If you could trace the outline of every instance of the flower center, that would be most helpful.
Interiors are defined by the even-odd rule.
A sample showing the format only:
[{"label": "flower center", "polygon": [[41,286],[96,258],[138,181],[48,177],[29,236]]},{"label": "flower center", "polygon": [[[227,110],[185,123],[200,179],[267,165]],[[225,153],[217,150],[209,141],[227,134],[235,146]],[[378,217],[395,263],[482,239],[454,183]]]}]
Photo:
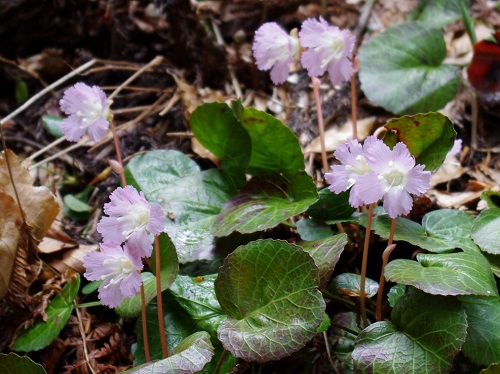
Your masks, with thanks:
[{"label": "flower center", "polygon": [[118,258],[113,258],[107,259],[103,261],[103,266],[109,270],[109,273],[101,277],[101,281],[109,277],[112,277],[109,284],[104,287],[108,287],[109,285],[119,283],[124,278],[130,274],[135,271],[133,263],[127,258],[122,257]]},{"label": "flower center", "polygon": [[335,60],[339,60],[342,56],[345,48],[345,44],[342,36],[335,33],[326,32],[321,38],[321,44],[314,49],[321,52],[321,68],[326,67],[331,61]]},{"label": "flower center", "polygon": [[402,187],[404,181],[405,175],[406,174],[398,170],[392,169],[392,170],[382,176],[386,181],[388,185],[385,189],[385,192],[388,192],[389,189],[393,187]]},{"label": "flower center", "polygon": [[78,111],[76,116],[82,117],[81,128],[85,128],[91,125],[98,119],[103,115],[103,110],[101,101],[97,99],[87,99],[82,102],[83,111]]},{"label": "flower center", "polygon": [[146,229],[149,223],[150,215],[150,211],[147,207],[137,204],[135,205],[131,205],[127,207],[128,214],[123,217],[119,217],[117,220],[124,223],[123,228],[122,234],[128,239],[132,233],[145,229]]}]

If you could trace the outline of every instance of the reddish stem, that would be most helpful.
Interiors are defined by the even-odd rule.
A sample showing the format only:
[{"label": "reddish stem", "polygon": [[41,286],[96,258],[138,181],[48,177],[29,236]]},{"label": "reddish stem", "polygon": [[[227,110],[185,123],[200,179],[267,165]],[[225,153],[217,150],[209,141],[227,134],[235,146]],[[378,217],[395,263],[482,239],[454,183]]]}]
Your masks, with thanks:
[{"label": "reddish stem", "polygon": [[328,162],[326,153],[325,138],[324,124],[319,89],[321,81],[316,77],[311,77],[312,81],[314,95],[317,109],[318,123],[320,139],[321,151],[323,172],[328,172]]}]

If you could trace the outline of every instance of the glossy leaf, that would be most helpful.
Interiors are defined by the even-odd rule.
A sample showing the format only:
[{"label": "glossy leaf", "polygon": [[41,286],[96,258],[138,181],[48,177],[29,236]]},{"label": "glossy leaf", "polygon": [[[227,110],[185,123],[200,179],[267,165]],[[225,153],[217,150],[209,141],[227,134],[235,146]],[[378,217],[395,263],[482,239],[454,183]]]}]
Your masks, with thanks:
[{"label": "glossy leaf", "polygon": [[342,220],[346,220],[350,219],[355,210],[355,209],[351,207],[348,201],[349,197],[349,193],[348,191],[337,194],[333,193],[327,188],[326,188],[319,191],[319,200],[309,207],[307,211],[307,214],[316,219],[325,221]]},{"label": "glossy leaf", "polygon": [[356,373],[372,373],[376,374],[397,373],[445,373],[449,371],[452,360],[459,351],[466,336],[467,321],[465,313],[456,300],[440,296],[432,296],[414,289],[401,298],[393,310],[390,321],[377,322],[369,326],[361,332],[357,340],[352,356]]},{"label": "glossy leaf", "polygon": [[33,361],[28,357],[22,357],[12,352],[8,354],[0,354],[0,373],[17,374],[46,374],[46,372],[42,365],[38,364]]},{"label": "glossy leaf", "polygon": [[462,348],[464,354],[477,364],[486,365],[496,362],[500,362],[500,300],[496,297],[461,296],[459,299],[467,315],[468,329],[468,333],[467,338]]},{"label": "glossy leaf", "polygon": [[239,179],[245,182],[245,177],[244,173],[250,160],[252,149],[252,144],[248,132],[244,129],[239,121],[234,115],[232,110],[227,104],[214,102],[201,105],[191,114],[190,123],[190,127],[194,135],[203,146],[220,159],[223,160],[222,169]]},{"label": "glossy leaf", "polygon": [[[329,287],[329,290],[338,294],[342,294],[346,295],[359,297],[360,293],[360,283],[361,277],[359,274],[349,273],[342,273],[335,277]],[[366,297],[370,298],[377,294],[379,286],[377,282],[369,278],[365,278],[365,288],[364,288]]]},{"label": "glossy leaf", "polygon": [[495,281],[488,262],[480,253],[470,252],[460,252],[462,253],[440,254],[417,254],[417,261],[399,259],[389,262],[385,269],[385,276],[387,280],[394,282],[413,286],[425,292],[436,295],[469,295],[498,296]]},{"label": "glossy leaf", "polygon": [[406,291],[406,286],[403,284],[397,284],[392,287],[389,290],[387,297],[391,307],[395,308],[394,307],[401,297],[405,295]]},{"label": "glossy leaf", "polygon": [[225,319],[225,314],[222,310],[216,297],[214,287],[214,282],[217,275],[208,275],[194,278],[183,275],[179,275],[176,280],[171,286],[169,291],[180,305],[192,319],[198,328],[209,332],[212,336],[216,337],[216,331],[221,321]]},{"label": "glossy leaf", "polygon": [[[471,239],[471,232],[473,221],[473,217],[465,212],[451,209],[441,209],[427,213],[422,220],[422,225],[408,219],[398,217],[396,220],[396,228],[394,236],[394,241],[402,240],[432,252],[438,253],[449,252],[458,248],[462,249],[466,251],[478,252],[478,248]],[[388,238],[392,219],[386,215],[376,217],[373,224],[375,231],[378,235],[384,238]]]},{"label": "glossy leaf", "polygon": [[321,288],[326,286],[331,276],[340,257],[343,252],[348,241],[346,233],[342,233],[322,239],[298,243],[313,259],[319,270],[319,287]]},{"label": "glossy leaf", "polygon": [[362,90],[370,100],[390,111],[399,114],[408,114],[423,113],[440,109],[453,99],[459,89],[460,81],[456,68],[442,64],[446,54],[446,47],[444,39],[439,30],[431,28],[420,22],[409,22],[391,27],[367,42],[361,49],[359,55],[361,66],[359,74]]},{"label": "glossy leaf", "polygon": [[[175,279],[179,270],[179,265],[175,248],[172,243],[172,242],[166,233],[162,233],[159,237],[160,251],[160,261],[161,287],[162,291],[168,288]],[[138,315],[141,311],[141,297],[139,292],[138,294],[132,297],[133,298],[124,299],[120,306],[115,309],[122,317],[133,317]],[[146,303],[149,303],[152,299],[156,297],[156,277],[154,274],[147,272],[142,272],[141,275],[143,280]],[[155,254],[156,249],[154,249],[151,258],[151,268],[153,269],[153,273],[156,273],[156,261]]]},{"label": "glossy leaf", "polygon": [[304,218],[297,221],[296,226],[297,231],[301,239],[305,241],[311,241],[318,240],[329,237],[333,235],[333,231],[330,226],[317,221],[316,220]]},{"label": "glossy leaf", "polygon": [[215,223],[213,231],[216,237],[226,236],[235,231],[242,233],[250,233],[265,230],[276,226],[287,219],[303,212],[317,200],[316,188],[311,177],[304,172],[300,172],[287,177],[277,174],[273,174],[260,177],[254,177],[241,192],[225,204]]},{"label": "glossy leaf", "polygon": [[383,140],[390,144],[396,142],[403,142],[408,148],[410,152],[415,158],[417,164],[425,165],[425,170],[433,171],[440,167],[454,144],[456,133],[450,119],[440,113],[432,112],[424,114],[418,114],[411,116],[404,116],[399,118],[393,119],[386,123],[385,127],[391,131],[386,132],[387,136]]},{"label": "glossy leaf", "polygon": [[469,7],[469,0],[456,0],[452,1],[444,0],[422,0],[418,5],[411,15],[411,19],[415,21],[419,21],[430,27],[439,29],[454,21],[459,20],[462,16],[462,6]]},{"label": "glossy leaf", "polygon": [[500,225],[500,208],[493,208],[482,211],[475,220],[472,226],[472,231],[471,236],[474,241],[482,250],[491,254],[498,255],[500,254],[500,233],[499,229]]},{"label": "glossy leaf", "polygon": [[294,174],[305,169],[304,158],[298,139],[290,129],[280,121],[273,116],[265,112],[252,108],[244,108],[239,101],[232,101],[233,110],[243,126],[250,136],[251,140],[252,148],[251,158],[249,164],[250,171],[259,172],[280,172],[286,175],[290,174]]},{"label": "glossy leaf", "polygon": [[325,304],[321,294],[316,288],[318,281],[318,271],[311,257],[300,248],[283,241],[258,240],[238,248],[226,258],[215,284],[216,293],[222,309],[229,317],[219,325],[218,336],[224,347],[234,355],[247,361],[265,362],[279,359],[300,349],[316,334],[316,330],[323,320]]},{"label": "glossy leaf", "polygon": [[176,348],[171,356],[163,360],[147,363],[126,371],[124,373],[146,374],[157,373],[180,374],[193,374],[203,369],[206,364],[211,361],[214,353],[214,349],[211,343],[209,334],[205,332],[197,332],[182,341]]},{"label": "glossy leaf", "polygon": [[219,213],[223,205],[230,197],[236,193],[236,188],[230,180],[224,178],[218,170],[214,169],[203,171],[190,158],[179,152],[171,150],[157,150],[140,155],[132,159],[126,167],[127,181],[143,191],[148,201],[161,205],[168,217],[166,221],[166,230],[174,243],[181,263],[202,259],[211,259],[214,248],[214,240],[211,230],[215,218]]},{"label": "glossy leaf", "polygon": [[12,347],[13,350],[26,352],[37,351],[49,345],[52,341],[58,337],[60,332],[65,326],[67,321],[71,315],[74,307],[73,302],[78,292],[80,285],[80,277],[78,274],[77,277],[71,280],[64,286],[62,290],[49,304],[46,310],[47,321],[38,320],[31,326],[21,332],[16,339]]}]

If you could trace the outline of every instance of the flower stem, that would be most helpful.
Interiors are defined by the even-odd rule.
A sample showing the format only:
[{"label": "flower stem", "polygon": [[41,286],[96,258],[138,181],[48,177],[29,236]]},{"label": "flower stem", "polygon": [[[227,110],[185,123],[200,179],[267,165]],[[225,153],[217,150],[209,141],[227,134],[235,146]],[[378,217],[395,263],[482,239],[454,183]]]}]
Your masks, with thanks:
[{"label": "flower stem", "polygon": [[163,359],[168,357],[168,348],[166,336],[165,331],[164,319],[162,298],[161,279],[160,249],[159,240],[159,236],[155,234],[155,243],[156,275],[156,281],[157,303],[158,321],[159,327],[160,337],[163,355]]},{"label": "flower stem", "polygon": [[377,295],[376,310],[376,320],[381,322],[382,318],[382,300],[385,281],[384,272],[386,264],[387,265],[389,257],[396,245],[392,245],[396,226],[396,220],[394,217],[391,222],[390,234],[389,235],[388,245],[384,251],[382,257],[383,262],[382,265],[381,273],[379,281],[379,287]]},{"label": "flower stem", "polygon": [[142,306],[141,310],[142,322],[143,340],[144,344],[144,349],[146,361],[147,362],[151,361],[148,338],[147,327],[146,311],[145,296],[144,286],[142,282],[141,285],[140,289],[141,297],[141,302]]},{"label": "flower stem", "polygon": [[360,300],[359,298],[360,306],[360,311],[363,322],[368,327],[368,321],[366,313],[365,298],[365,283],[367,267],[370,237],[371,231],[371,227],[373,215],[373,211],[375,204],[370,204],[369,207],[367,220],[365,237],[363,251],[361,272],[360,285]]},{"label": "flower stem", "polygon": [[355,78],[356,73],[354,73],[351,77],[351,106],[352,128],[352,136],[354,140],[358,140],[357,123],[357,101],[356,80],[356,76]]},{"label": "flower stem", "polygon": [[120,146],[119,141],[113,119],[113,114],[111,114],[109,119],[110,127],[113,137],[117,159],[118,162],[121,168],[120,176],[121,180],[122,187],[125,187],[127,184],[125,176],[124,169],[123,160]]},{"label": "flower stem", "polygon": [[312,81],[314,95],[317,109],[318,123],[321,149],[322,163],[323,172],[328,172],[328,163],[326,153],[325,141],[324,126],[323,118],[322,109],[319,91],[320,84],[320,80],[316,77],[311,77]]},{"label": "flower stem", "polygon": [[215,369],[214,374],[219,374],[221,368],[227,356],[228,352],[226,349],[224,349],[221,355],[217,364],[217,366]]}]

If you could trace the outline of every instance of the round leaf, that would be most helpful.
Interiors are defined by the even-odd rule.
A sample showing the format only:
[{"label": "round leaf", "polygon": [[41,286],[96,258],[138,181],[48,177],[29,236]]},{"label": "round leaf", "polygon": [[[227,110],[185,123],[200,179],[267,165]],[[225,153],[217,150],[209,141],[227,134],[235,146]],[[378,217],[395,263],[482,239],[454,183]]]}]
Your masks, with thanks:
[{"label": "round leaf", "polygon": [[226,236],[235,231],[242,233],[250,233],[275,227],[287,219],[303,212],[317,200],[317,192],[312,178],[303,171],[286,177],[277,173],[253,178],[241,192],[225,204],[214,225],[214,235],[218,237]]},{"label": "round leaf", "polygon": [[446,46],[443,37],[439,31],[428,27],[424,24],[417,22],[410,22],[391,27],[367,42],[361,50],[359,55],[361,66],[360,73],[361,88],[369,99],[379,105],[395,113],[402,114],[413,114],[438,110],[445,106],[447,102],[453,99],[457,92],[460,84],[460,80],[457,71],[454,67],[442,64],[446,54]]},{"label": "round leaf", "polygon": [[193,374],[203,369],[206,364],[211,361],[214,354],[214,349],[211,343],[209,334],[205,332],[197,332],[183,340],[175,349],[172,356],[162,360],[154,362],[150,362],[124,372],[123,373],[147,374],[156,373],[189,374]]},{"label": "round leaf", "polygon": [[302,348],[315,334],[324,317],[325,303],[320,292],[316,288],[318,281],[318,271],[311,257],[300,248],[283,241],[258,240],[238,248],[226,258],[215,284],[215,290],[221,306],[228,318],[219,325],[218,336],[224,347],[234,355],[247,361],[263,362],[280,359]]},{"label": "round leaf", "polygon": [[[394,240],[402,240],[432,252],[439,253],[452,251],[458,248],[468,251],[478,252],[477,247],[470,238],[473,219],[470,215],[465,212],[449,209],[441,209],[427,213],[424,217],[421,225],[411,220],[399,217],[396,220],[396,228],[394,236]],[[380,215],[374,221],[375,232],[380,236],[387,239],[389,236],[392,219],[386,215]]]},{"label": "round leaf", "polygon": [[481,212],[472,225],[472,231],[471,236],[475,243],[484,251],[496,255],[500,254],[500,233],[499,229],[500,225],[500,208],[491,208]]},{"label": "round leaf", "polygon": [[425,292],[436,295],[471,295],[498,296],[495,280],[491,271],[489,263],[480,253],[472,252],[460,252],[462,253],[442,254],[417,254],[417,261],[398,259],[390,262],[385,269],[385,275],[386,279],[394,282],[408,285],[412,285]]},{"label": "round leaf", "polygon": [[486,365],[496,362],[500,362],[500,302],[498,298],[492,297],[463,296],[459,298],[467,314],[468,330],[467,338],[462,348],[464,354],[477,364]]},{"label": "round leaf", "polygon": [[439,296],[432,296],[413,289],[399,300],[391,315],[391,322],[385,321],[375,323],[363,330],[356,341],[356,345],[352,355],[356,373],[372,373],[376,374],[397,373],[448,373],[453,358],[458,353],[466,335],[467,322],[465,313],[456,300]]},{"label": "round leaf", "polygon": [[431,112],[424,114],[417,114],[413,116],[404,116],[399,118],[393,119],[386,123],[385,127],[391,131],[387,132],[390,136],[389,144],[393,142],[393,136],[395,131],[395,140],[402,142],[407,146],[412,156],[416,157],[416,163],[425,165],[425,170],[434,170],[441,166],[448,153],[452,148],[456,137],[456,133],[450,119],[440,113]]},{"label": "round leaf", "polygon": [[74,307],[73,302],[78,292],[80,285],[80,277],[78,274],[77,277],[69,281],[62,290],[49,304],[46,310],[47,320],[46,322],[39,320],[30,327],[24,330],[19,334],[12,347],[13,350],[27,352],[39,350],[49,345],[52,341],[58,337],[60,332],[65,326],[67,321],[71,315]]}]

